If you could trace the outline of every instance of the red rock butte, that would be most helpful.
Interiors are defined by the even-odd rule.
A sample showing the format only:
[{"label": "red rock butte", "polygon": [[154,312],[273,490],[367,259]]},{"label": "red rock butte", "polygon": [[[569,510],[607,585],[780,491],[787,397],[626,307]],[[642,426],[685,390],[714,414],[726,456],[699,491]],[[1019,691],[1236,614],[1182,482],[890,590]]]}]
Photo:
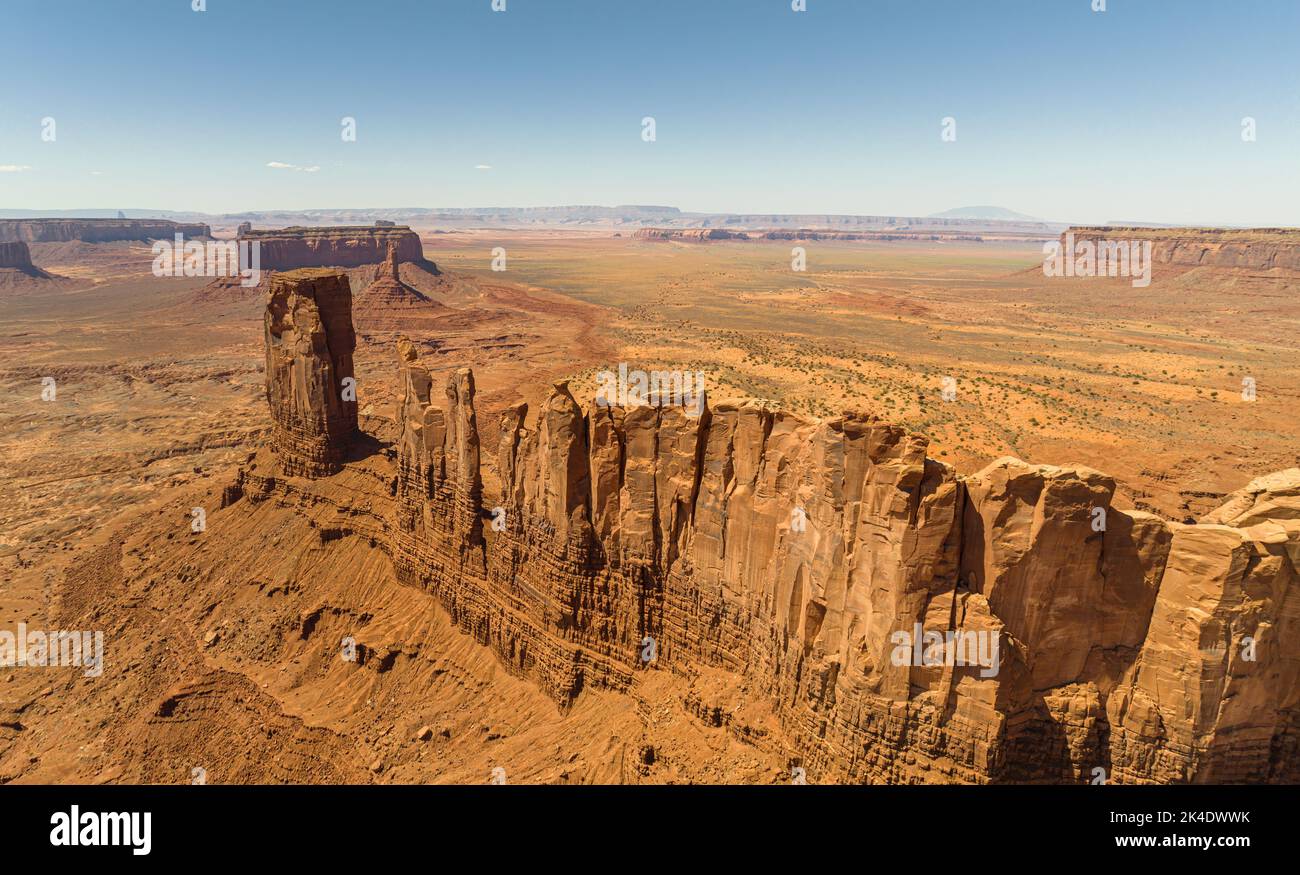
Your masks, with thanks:
[{"label": "red rock butte", "polygon": [[273,275],[270,282],[265,313],[266,393],[272,416],[272,443],[286,472],[306,477],[322,476],[338,470],[358,429],[352,358],[356,343],[351,314],[351,293],[347,275],[323,269],[303,269]]},{"label": "red rock butte", "polygon": [[33,268],[29,247],[25,242],[18,241],[0,242],[0,268],[14,268],[26,270]]},{"label": "red rock butte", "polygon": [[[375,459],[390,496],[349,497],[357,478],[313,479],[341,467],[356,409],[338,402],[338,379],[352,371],[347,283],[326,271],[277,275],[267,306],[267,392],[273,418],[273,465],[241,468],[227,500],[347,508],[347,527],[387,552],[401,582],[434,594],[460,628],[567,708],[586,688],[630,689],[649,671],[720,672],[768,699],[809,774],[819,782],[1088,782],[1099,773],[1116,783],[1296,782],[1300,773],[1300,468],[1259,477],[1196,525],[1113,507],[1114,480],[1090,468],[1037,465],[1006,457],[967,477],[926,456],[927,439],[860,411],[818,421],[752,406],[716,405],[693,418],[677,407],[581,407],[560,382],[533,417],[522,403],[506,409],[494,445],[500,493],[485,496],[473,373],[463,368],[446,376],[441,394],[409,343],[399,342],[400,405],[395,460]],[[916,631],[991,641],[997,664],[915,658],[899,639]],[[645,638],[656,641],[654,660],[646,661]]]},{"label": "red rock butte", "polygon": [[390,242],[395,245],[397,262],[426,263],[418,234],[406,226],[335,226],[318,228],[293,227],[273,230],[250,230],[240,234],[239,239],[258,243],[262,269],[280,271],[308,267],[354,267],[384,262]]}]

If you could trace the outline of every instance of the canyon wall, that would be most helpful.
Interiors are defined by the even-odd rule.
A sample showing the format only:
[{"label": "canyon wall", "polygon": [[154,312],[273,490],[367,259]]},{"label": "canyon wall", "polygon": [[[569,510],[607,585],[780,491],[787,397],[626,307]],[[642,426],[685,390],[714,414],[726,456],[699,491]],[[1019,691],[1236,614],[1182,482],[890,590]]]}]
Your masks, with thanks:
[{"label": "canyon wall", "polygon": [[1072,227],[1061,235],[1062,246],[1066,245],[1067,235],[1073,235],[1075,242],[1090,241],[1095,245],[1103,241],[1150,241],[1153,263],[1189,267],[1204,266],[1264,270],[1273,269],[1300,270],[1300,229],[1211,229],[1189,228],[1101,227]]},{"label": "canyon wall", "polygon": [[32,243],[79,241],[96,243],[126,240],[145,241],[152,239],[172,239],[177,233],[189,238],[212,236],[208,225],[196,223],[179,223],[168,220],[126,219],[13,219],[0,221],[0,242],[17,241]]},{"label": "canyon wall", "polygon": [[[859,412],[821,423],[749,406],[718,405],[695,419],[673,407],[581,408],[561,383],[530,423],[522,406],[507,411],[497,449],[502,495],[483,496],[472,373],[455,373],[439,401],[430,374],[406,358],[399,446],[397,565],[400,578],[435,592],[461,626],[565,704],[588,685],[625,688],[639,671],[665,668],[690,676],[700,665],[725,669],[767,693],[818,779],[873,782],[958,781],[1294,781],[1300,687],[1300,469],[1260,481],[1210,523],[1189,526],[1111,507],[1114,480],[1090,469],[1032,465],[1008,457],[967,478],[925,456],[926,439]],[[990,646],[998,661],[899,658],[899,634],[922,631]],[[654,662],[645,661],[647,637],[654,641]]]},{"label": "canyon wall", "polygon": [[338,471],[357,429],[357,410],[354,379],[352,358],[356,343],[351,314],[351,291],[346,275],[326,270],[302,269],[271,276],[264,319],[266,360],[265,385],[272,421],[271,443],[286,473],[312,478]]},{"label": "canyon wall", "polygon": [[239,239],[259,242],[261,267],[268,270],[290,270],[308,267],[350,267],[377,264],[384,262],[390,243],[395,247],[397,262],[425,263],[422,246],[418,235],[408,227],[342,226],[338,227],[309,228],[295,227],[273,230],[250,230],[240,234]]},{"label": "canyon wall", "polygon": [[[459,627],[492,650],[512,672],[531,678],[564,708],[586,688],[629,689],[648,671],[668,671],[684,679],[682,706],[714,726],[731,720],[726,703],[696,689],[694,679],[707,671],[770,702],[792,756],[818,782],[1296,782],[1300,777],[1300,468],[1258,478],[1199,524],[1182,524],[1113,507],[1114,480],[1089,468],[1034,465],[1006,457],[967,477],[926,456],[927,439],[859,411],[819,422],[753,405],[706,404],[698,417],[672,406],[582,407],[561,382],[534,413],[521,404],[505,410],[497,436],[480,434],[473,372],[456,370],[439,387],[408,342],[400,342],[398,359],[401,393],[390,509],[366,507],[368,536],[388,550],[400,580],[436,595]],[[326,368],[310,296],[300,282],[290,294],[272,292],[268,309],[268,392],[278,430],[286,416],[269,387]],[[282,313],[302,308],[304,325],[288,373],[272,348],[289,342]],[[242,473],[234,496],[295,488],[287,480]],[[286,475],[304,468],[302,451],[279,435],[272,441]],[[308,391],[309,420],[329,419],[333,393]],[[485,494],[482,453],[495,454],[500,489]]]}]

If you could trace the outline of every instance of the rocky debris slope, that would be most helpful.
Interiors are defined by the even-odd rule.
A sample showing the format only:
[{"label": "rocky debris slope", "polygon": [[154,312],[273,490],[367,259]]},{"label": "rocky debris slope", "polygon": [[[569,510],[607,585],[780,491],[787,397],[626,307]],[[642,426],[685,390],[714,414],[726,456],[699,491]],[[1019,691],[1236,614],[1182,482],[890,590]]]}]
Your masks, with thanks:
[{"label": "rocky debris slope", "polygon": [[[926,455],[927,440],[862,412],[817,422],[755,406],[716,405],[695,417],[670,406],[581,407],[562,382],[532,416],[523,404],[506,410],[495,442],[500,493],[485,495],[473,373],[462,368],[439,389],[410,344],[401,343],[399,361],[401,391],[392,511],[371,507],[366,536],[390,553],[399,580],[437,595],[456,624],[567,708],[587,688],[634,689],[656,670],[695,679],[719,671],[770,703],[798,760],[821,782],[1293,782],[1300,779],[1300,575],[1300,469],[1257,479],[1201,525],[1185,525],[1113,507],[1114,480],[1089,468],[1034,465],[1007,457],[966,478]],[[230,499],[298,490],[292,479],[243,470]],[[717,723],[725,709],[696,692],[683,705]],[[280,449],[280,466],[290,475],[302,464]]]},{"label": "rocky debris slope", "polygon": [[358,428],[352,358],[356,343],[351,314],[351,290],[345,274],[314,268],[275,274],[270,280],[265,314],[266,392],[272,419],[272,442],[286,473],[310,477],[322,476],[337,471]]},{"label": "rocky debris slope", "polygon": [[1300,229],[1246,229],[1156,228],[1108,226],[1102,227],[1072,227],[1060,237],[1063,247],[1068,235],[1073,235],[1076,244],[1090,240],[1094,246],[1104,241],[1117,242],[1125,241],[1150,242],[1152,246],[1152,258],[1155,264],[1189,267],[1205,266],[1227,268],[1300,270]]},{"label": "rocky debris slope", "polygon": [[19,241],[30,243],[64,242],[77,240],[90,243],[99,243],[125,240],[142,241],[153,239],[171,239],[178,233],[188,238],[211,237],[210,226],[198,223],[180,223],[168,220],[124,219],[89,219],[28,219],[0,220],[0,242]]},{"label": "rocky debris slope", "polygon": [[250,230],[240,234],[239,239],[259,243],[261,267],[266,270],[290,270],[306,267],[354,267],[384,262],[390,243],[396,247],[397,262],[412,262],[427,266],[419,236],[408,227],[341,226],[315,228],[295,227],[273,230]]}]

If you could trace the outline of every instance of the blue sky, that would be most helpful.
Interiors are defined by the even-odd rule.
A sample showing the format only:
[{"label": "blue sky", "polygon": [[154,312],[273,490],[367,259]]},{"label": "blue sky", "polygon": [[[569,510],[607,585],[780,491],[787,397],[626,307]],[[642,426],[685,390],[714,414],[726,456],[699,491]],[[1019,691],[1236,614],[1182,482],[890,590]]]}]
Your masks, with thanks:
[{"label": "blue sky", "polygon": [[[1090,0],[807,0],[808,12],[791,12],[789,0],[508,0],[504,14],[480,0],[207,0],[207,12],[193,12],[189,0],[4,0],[6,87],[0,97],[0,209],[140,208],[224,212],[257,209],[651,203],[698,211],[923,214],[971,204],[996,204],[1043,218],[1078,221],[1133,220],[1300,226],[1300,1],[1280,0],[1107,0],[1107,12],[1092,12]],[[1257,142],[1242,143],[1242,117],[1256,119]],[[956,142],[941,141],[941,119],[956,118]],[[641,140],[642,117],[656,118],[656,142]],[[343,117],[356,118],[357,142],[340,138]],[[56,141],[40,139],[44,117],[56,119]]]}]

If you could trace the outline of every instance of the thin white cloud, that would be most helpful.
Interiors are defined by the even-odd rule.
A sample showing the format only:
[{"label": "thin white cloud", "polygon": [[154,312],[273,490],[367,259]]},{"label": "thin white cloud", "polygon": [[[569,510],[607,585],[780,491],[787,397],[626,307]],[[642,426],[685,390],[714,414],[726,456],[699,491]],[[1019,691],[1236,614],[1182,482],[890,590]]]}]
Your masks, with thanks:
[{"label": "thin white cloud", "polygon": [[103,173],[105,172],[96,170],[89,173],[93,176],[101,176],[105,174]]},{"label": "thin white cloud", "polygon": [[283,162],[275,161],[271,161],[266,164],[267,167],[274,169],[286,169],[301,172],[314,173],[320,171],[320,166],[316,165],[310,166],[301,166]]},{"label": "thin white cloud", "polygon": [[484,164],[477,164],[474,169],[479,170],[491,170],[493,165]]},{"label": "thin white cloud", "polygon": [[12,173],[23,172],[31,169],[30,165],[23,165],[5,164],[0,166],[0,172]]}]

